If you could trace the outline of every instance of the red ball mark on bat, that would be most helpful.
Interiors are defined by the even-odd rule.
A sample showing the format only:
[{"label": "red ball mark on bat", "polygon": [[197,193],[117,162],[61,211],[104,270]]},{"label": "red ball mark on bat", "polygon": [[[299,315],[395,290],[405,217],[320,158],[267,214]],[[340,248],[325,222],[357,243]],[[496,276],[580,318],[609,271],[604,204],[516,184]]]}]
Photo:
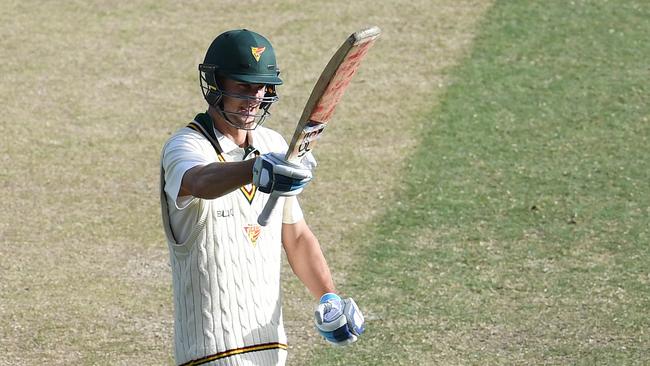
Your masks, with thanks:
[{"label": "red ball mark on bat", "polygon": [[372,42],[368,42],[358,47],[354,52],[350,53],[339,67],[317,104],[311,115],[311,119],[316,121],[327,122],[332,116],[337,105],[352,79],[357,70],[362,58],[367,53]]},{"label": "red ball mark on bat", "polygon": [[323,116],[322,117],[324,121],[328,121],[330,120],[336,106],[336,104],[331,104],[333,105],[329,105],[329,108],[323,112]]},{"label": "red ball mark on bat", "polygon": [[359,48],[351,54],[348,58],[349,60],[354,61],[358,60],[359,59],[367,53],[372,42],[369,42],[357,47]]}]

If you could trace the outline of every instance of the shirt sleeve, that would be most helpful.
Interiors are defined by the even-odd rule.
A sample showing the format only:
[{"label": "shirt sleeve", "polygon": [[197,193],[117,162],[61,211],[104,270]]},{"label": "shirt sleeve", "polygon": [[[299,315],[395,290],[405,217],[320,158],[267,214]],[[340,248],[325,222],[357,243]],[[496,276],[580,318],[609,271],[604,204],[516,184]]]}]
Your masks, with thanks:
[{"label": "shirt sleeve", "polygon": [[165,191],[170,200],[174,202],[178,210],[182,210],[189,205],[193,198],[190,196],[178,197],[183,177],[188,170],[196,166],[209,164],[216,161],[213,157],[206,153],[205,149],[201,141],[197,137],[187,133],[179,133],[171,138],[165,147],[162,162],[165,178]]},{"label": "shirt sleeve", "polygon": [[298,222],[304,218],[303,213],[299,204],[296,196],[290,196],[285,198],[284,202],[283,213],[283,218],[282,220],[283,224],[294,224]]}]

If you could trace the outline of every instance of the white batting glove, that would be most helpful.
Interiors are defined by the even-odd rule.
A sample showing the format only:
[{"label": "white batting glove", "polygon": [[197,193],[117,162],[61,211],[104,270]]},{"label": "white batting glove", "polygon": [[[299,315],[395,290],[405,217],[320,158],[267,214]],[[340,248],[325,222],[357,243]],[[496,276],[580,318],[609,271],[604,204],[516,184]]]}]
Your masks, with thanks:
[{"label": "white batting glove", "polygon": [[363,315],[353,299],[341,299],[338,295],[331,293],[327,293],[321,297],[320,302],[315,311],[315,319],[316,327],[320,334],[331,344],[337,346],[344,346],[355,342],[365,329],[365,323]]},{"label": "white batting glove", "polygon": [[280,153],[268,153],[258,157],[255,162],[253,168],[253,184],[257,186],[259,190],[265,193],[273,193],[280,196],[291,196],[299,194],[312,178],[311,170],[303,165],[290,163],[284,160],[284,154]]}]

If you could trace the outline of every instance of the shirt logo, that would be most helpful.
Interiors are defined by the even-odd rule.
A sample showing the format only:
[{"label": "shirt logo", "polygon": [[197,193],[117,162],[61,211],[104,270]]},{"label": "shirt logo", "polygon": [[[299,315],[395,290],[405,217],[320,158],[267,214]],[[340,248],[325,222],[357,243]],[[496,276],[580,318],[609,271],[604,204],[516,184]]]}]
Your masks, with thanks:
[{"label": "shirt logo", "polygon": [[217,210],[216,212],[216,216],[222,218],[230,217],[234,216],[234,209],[232,208],[224,210]]},{"label": "shirt logo", "polygon": [[259,62],[260,58],[262,54],[265,50],[265,47],[251,47],[251,52],[256,61]]},{"label": "shirt logo", "polygon": [[261,231],[261,226],[257,225],[245,225],[243,229],[250,243],[255,247],[259,238]]}]

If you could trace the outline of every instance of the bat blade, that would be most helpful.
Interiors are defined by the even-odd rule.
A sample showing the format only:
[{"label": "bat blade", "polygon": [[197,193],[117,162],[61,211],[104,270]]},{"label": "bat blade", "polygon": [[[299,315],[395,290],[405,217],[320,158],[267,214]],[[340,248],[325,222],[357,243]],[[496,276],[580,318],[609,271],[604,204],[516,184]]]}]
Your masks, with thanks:
[{"label": "bat blade", "polygon": [[329,122],[339,102],[368,51],[380,34],[380,29],[376,26],[352,33],[330,60],[316,83],[306,104],[291,141],[285,159],[291,162],[299,161],[308,152],[314,147],[316,141],[322,133],[324,128]]},{"label": "bat blade", "polygon": [[[332,57],[319,77],[305,106],[284,159],[295,163],[300,161],[308,152],[312,150],[322,134],[324,129],[331,119],[338,104],[365,56],[381,33],[379,27],[370,27],[356,32],[349,36]],[[258,218],[258,224],[265,226],[276,205],[278,196],[272,194]]]}]

